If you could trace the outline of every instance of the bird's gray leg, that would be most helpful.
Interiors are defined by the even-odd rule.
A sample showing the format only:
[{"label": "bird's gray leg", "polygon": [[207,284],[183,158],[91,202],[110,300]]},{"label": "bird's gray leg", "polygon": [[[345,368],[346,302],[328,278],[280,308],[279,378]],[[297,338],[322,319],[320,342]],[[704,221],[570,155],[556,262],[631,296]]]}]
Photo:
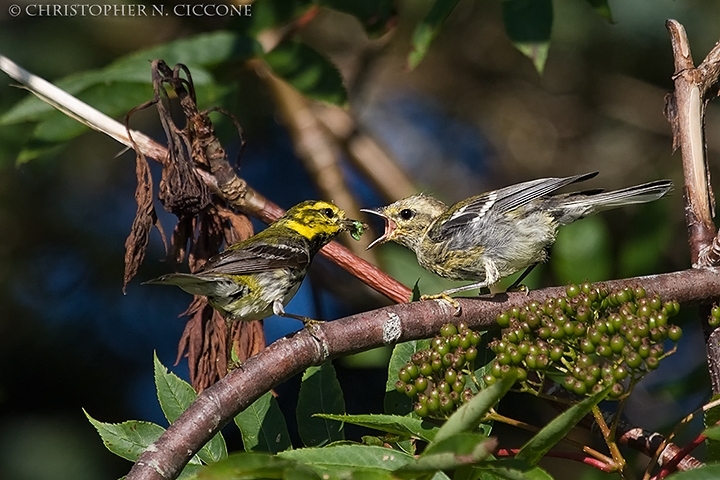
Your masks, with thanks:
[{"label": "bird's gray leg", "polygon": [[309,317],[292,314],[285,311],[281,300],[275,300],[273,303],[273,313],[278,316],[282,317],[295,319],[300,321],[304,324],[314,324],[323,323],[323,321],[309,318]]},{"label": "bird's gray leg", "polygon": [[533,270],[539,263],[534,263],[525,269],[525,271],[515,280],[516,281],[505,290],[509,292],[518,291],[523,291],[529,293],[527,286],[520,284]]}]

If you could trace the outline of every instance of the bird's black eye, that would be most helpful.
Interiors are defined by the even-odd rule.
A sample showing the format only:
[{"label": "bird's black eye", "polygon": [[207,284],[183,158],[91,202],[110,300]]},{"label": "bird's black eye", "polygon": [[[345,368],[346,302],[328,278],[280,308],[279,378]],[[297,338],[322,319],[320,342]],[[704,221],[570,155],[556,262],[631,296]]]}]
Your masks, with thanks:
[{"label": "bird's black eye", "polygon": [[412,219],[415,215],[414,211],[410,209],[404,209],[400,211],[400,217],[404,220],[408,220]]},{"label": "bird's black eye", "polygon": [[335,213],[332,209],[328,208],[327,208],[323,210],[323,214],[327,217],[329,218],[333,218],[335,214]]}]

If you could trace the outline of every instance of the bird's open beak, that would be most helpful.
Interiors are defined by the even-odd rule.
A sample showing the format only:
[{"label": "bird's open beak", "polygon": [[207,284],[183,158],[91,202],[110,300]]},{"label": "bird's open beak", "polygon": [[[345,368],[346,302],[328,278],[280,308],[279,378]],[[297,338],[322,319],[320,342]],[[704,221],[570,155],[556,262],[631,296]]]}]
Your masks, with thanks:
[{"label": "bird's open beak", "polygon": [[383,235],[379,237],[368,245],[367,249],[369,249],[376,245],[384,243],[392,239],[392,236],[397,226],[397,224],[391,219],[380,209],[362,209],[359,211],[373,214],[379,216],[384,219],[385,223],[385,229]]}]

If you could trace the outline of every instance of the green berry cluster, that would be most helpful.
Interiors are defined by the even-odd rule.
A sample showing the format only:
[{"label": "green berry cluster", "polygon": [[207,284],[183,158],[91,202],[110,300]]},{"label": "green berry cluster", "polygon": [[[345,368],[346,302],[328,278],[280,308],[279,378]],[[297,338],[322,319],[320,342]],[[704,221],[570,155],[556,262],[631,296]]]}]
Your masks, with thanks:
[{"label": "green berry cluster", "polygon": [[683,333],[678,326],[668,324],[668,319],[679,312],[679,303],[675,301],[663,302],[659,295],[649,298],[642,287],[623,289],[611,292],[603,287],[582,283],[566,287],[566,295],[547,299],[543,304],[535,301],[500,314],[496,322],[504,329],[501,337],[489,343],[489,348],[497,355],[483,379],[488,385],[514,371],[518,380],[524,390],[539,393],[547,373],[564,376],[562,383],[567,390],[579,395],[590,395],[612,384],[610,398],[622,398],[644,374],[657,368],[661,359],[665,357],[664,343],[667,338],[676,343]]},{"label": "green berry cluster", "polygon": [[398,380],[395,385],[397,391],[415,399],[414,412],[421,417],[429,416],[437,418],[447,417],[463,403],[469,401],[474,395],[473,390],[468,387],[469,377],[474,371],[473,365],[478,353],[477,346],[480,340],[480,334],[469,329],[464,323],[457,325],[445,324],[441,329],[440,334],[432,339],[430,349],[415,352],[408,363],[398,371]]}]

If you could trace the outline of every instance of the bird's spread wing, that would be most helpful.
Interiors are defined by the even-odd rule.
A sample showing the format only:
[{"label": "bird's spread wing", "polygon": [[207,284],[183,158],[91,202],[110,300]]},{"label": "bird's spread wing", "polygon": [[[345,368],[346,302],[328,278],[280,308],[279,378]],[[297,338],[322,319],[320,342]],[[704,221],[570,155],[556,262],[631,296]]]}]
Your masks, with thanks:
[{"label": "bird's spread wing", "polygon": [[490,211],[496,214],[506,212],[524,205],[533,200],[553,192],[569,184],[586,180],[595,177],[599,172],[592,172],[587,174],[558,178],[546,178],[534,180],[513,185],[473,197],[465,201],[459,202],[448,210],[443,216],[442,221],[437,222],[430,234],[432,238],[441,238],[446,236],[452,229],[464,226],[471,222],[482,219]]},{"label": "bird's spread wing", "polygon": [[281,268],[305,269],[309,264],[310,260],[309,252],[300,245],[285,244],[270,244],[264,243],[255,243],[235,249],[228,249],[211,258],[202,269],[202,273],[215,273],[233,275],[246,275]]}]

